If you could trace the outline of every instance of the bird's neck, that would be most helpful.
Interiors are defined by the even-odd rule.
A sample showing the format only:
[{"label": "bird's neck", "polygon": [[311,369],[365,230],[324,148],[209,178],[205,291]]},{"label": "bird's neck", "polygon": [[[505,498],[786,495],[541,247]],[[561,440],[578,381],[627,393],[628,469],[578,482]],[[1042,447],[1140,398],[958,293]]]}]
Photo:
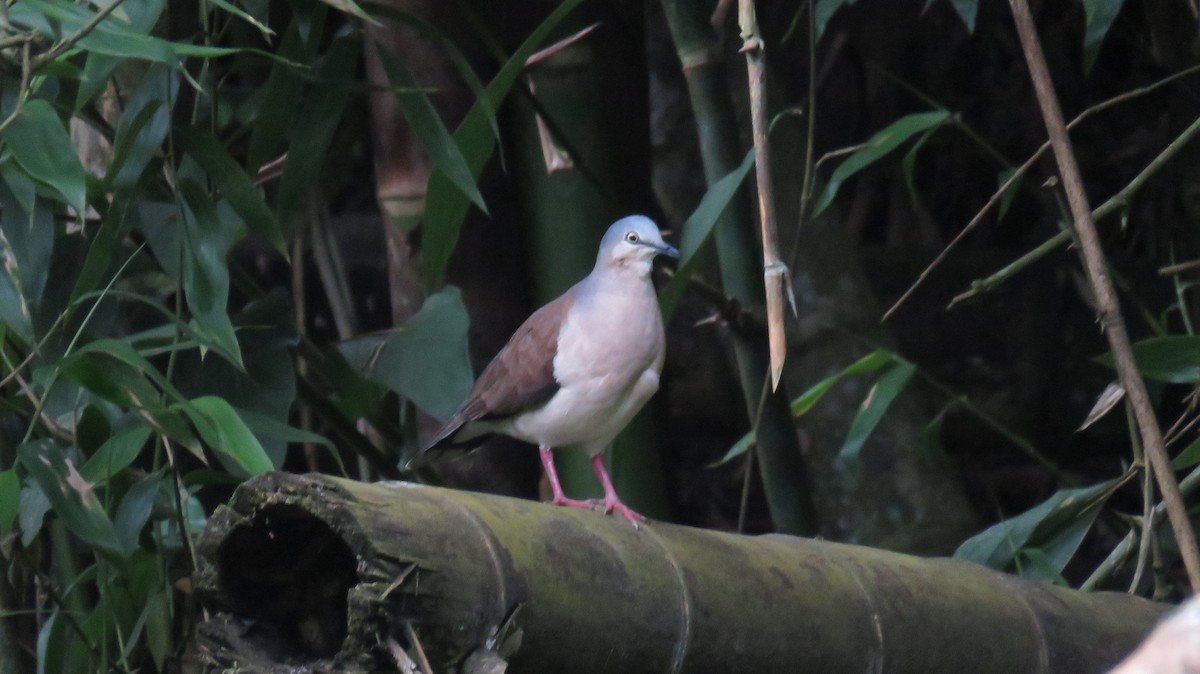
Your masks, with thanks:
[{"label": "bird's neck", "polygon": [[623,283],[633,283],[637,280],[645,281],[649,279],[652,269],[652,258],[634,258],[602,261],[597,263],[592,272],[591,277],[613,279]]}]

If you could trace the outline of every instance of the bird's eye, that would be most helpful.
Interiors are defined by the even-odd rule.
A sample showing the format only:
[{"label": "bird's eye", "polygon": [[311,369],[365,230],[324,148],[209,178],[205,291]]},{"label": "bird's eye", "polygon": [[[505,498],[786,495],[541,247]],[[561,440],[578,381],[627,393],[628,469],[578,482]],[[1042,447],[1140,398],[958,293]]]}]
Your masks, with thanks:
[{"label": "bird's eye", "polygon": [[628,232],[625,238],[627,242],[634,244],[638,243],[639,237],[636,232]]}]

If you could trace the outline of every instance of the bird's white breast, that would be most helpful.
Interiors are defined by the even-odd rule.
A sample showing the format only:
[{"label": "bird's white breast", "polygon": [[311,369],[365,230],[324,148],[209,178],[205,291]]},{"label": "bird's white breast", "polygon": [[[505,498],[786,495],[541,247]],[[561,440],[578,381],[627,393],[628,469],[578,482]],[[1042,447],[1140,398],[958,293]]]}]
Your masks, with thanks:
[{"label": "bird's white breast", "polygon": [[663,329],[658,302],[648,278],[641,282],[619,287],[619,292],[595,292],[581,295],[566,316],[559,335],[554,362],[554,375],[561,388],[542,408],[515,417],[511,423],[512,434],[528,441],[556,447],[581,443],[589,453],[599,453],[631,419],[657,389],[663,360]]}]

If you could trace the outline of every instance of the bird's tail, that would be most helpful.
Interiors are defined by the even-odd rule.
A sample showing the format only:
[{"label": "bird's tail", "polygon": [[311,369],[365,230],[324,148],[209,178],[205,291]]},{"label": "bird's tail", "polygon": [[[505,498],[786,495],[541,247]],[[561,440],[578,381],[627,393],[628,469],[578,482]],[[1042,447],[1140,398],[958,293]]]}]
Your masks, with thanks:
[{"label": "bird's tail", "polygon": [[460,413],[455,413],[442,426],[405,465],[406,471],[425,465],[449,452],[465,452],[475,449],[494,436],[492,432],[479,428]]}]

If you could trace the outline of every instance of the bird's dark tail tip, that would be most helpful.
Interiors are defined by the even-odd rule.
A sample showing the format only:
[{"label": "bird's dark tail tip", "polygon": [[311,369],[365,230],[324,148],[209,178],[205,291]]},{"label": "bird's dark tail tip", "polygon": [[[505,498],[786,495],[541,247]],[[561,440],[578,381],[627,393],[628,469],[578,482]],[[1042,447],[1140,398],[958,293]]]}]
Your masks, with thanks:
[{"label": "bird's dark tail tip", "polygon": [[448,420],[442,427],[418,452],[405,462],[403,470],[410,471],[422,467],[450,452],[464,453],[474,449],[491,438],[495,434],[486,433],[479,435],[472,434],[464,438],[462,432],[465,427],[465,420],[456,415]]}]

